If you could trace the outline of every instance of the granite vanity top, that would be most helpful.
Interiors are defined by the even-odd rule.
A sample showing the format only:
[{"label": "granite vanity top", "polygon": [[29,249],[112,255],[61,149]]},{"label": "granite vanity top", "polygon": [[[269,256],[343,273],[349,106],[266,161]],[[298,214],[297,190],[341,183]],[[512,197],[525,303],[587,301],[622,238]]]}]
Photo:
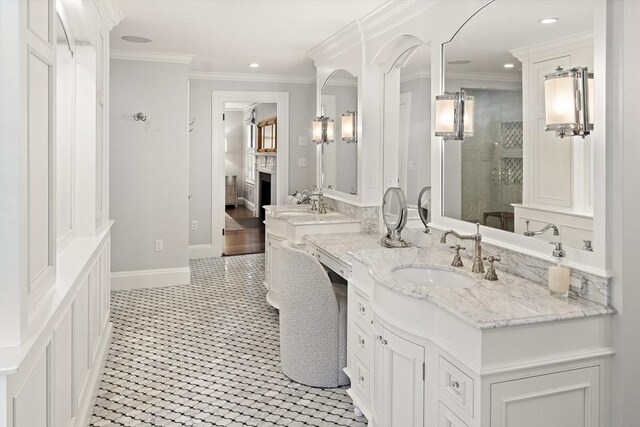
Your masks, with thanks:
[{"label": "granite vanity top", "polygon": [[363,250],[384,249],[378,242],[383,234],[375,233],[332,233],[330,234],[309,234],[304,237],[306,241],[322,249],[329,255],[350,266],[352,262],[352,257],[355,252]]},{"label": "granite vanity top", "polygon": [[298,205],[270,205],[264,206],[267,217],[283,220],[289,224],[296,226],[300,225],[329,224],[360,223],[361,221],[355,218],[336,211],[329,210],[324,214],[320,214],[316,211],[310,211],[310,205],[302,204]]},{"label": "granite vanity top", "polygon": [[[460,268],[450,266],[452,252],[435,246],[427,248],[420,248],[364,250],[354,253],[354,258],[368,266],[373,277],[382,285],[397,292],[413,297],[426,300],[477,328],[486,329],[572,319],[593,316],[614,314],[616,309],[575,297],[563,298],[550,295],[548,288],[523,278],[503,271],[497,266],[499,281],[489,281],[484,279],[482,274],[470,273],[472,261],[464,258],[465,266]],[[421,286],[395,277],[392,272],[400,267],[423,266],[429,265],[475,277],[479,282],[468,288],[446,288]]]}]

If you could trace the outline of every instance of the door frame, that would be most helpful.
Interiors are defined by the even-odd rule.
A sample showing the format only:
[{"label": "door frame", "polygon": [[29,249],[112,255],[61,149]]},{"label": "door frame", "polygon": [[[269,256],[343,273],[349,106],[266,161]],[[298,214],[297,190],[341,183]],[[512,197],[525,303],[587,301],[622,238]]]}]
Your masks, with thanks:
[{"label": "door frame", "polygon": [[289,92],[257,91],[223,91],[213,90],[212,95],[212,122],[211,145],[212,149],[211,190],[211,230],[212,256],[217,257],[222,256],[224,249],[224,237],[223,233],[225,220],[224,188],[225,164],[224,138],[225,126],[223,119],[224,107],[225,102],[242,102],[273,103],[277,104],[278,130],[278,138],[276,158],[277,163],[276,170],[276,203],[283,204],[289,189]]}]

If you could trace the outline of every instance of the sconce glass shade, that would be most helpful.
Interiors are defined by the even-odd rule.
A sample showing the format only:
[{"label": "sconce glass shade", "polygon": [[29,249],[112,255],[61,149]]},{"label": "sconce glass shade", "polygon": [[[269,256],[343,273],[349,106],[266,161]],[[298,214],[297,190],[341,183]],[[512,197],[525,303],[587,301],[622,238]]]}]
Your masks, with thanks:
[{"label": "sconce glass shade", "polygon": [[348,143],[357,142],[357,127],[356,112],[346,111],[342,116],[341,128],[342,138],[343,141]]},{"label": "sconce glass shade", "polygon": [[323,116],[318,116],[313,122],[312,134],[312,138],[313,142],[318,143],[328,143],[334,141],[334,122],[333,120]]},{"label": "sconce glass shade", "polygon": [[553,73],[544,76],[546,131],[555,131],[556,135],[561,137],[568,136],[585,136],[590,134],[594,127],[594,84],[593,73],[589,73],[587,67],[579,67],[564,71],[560,67]]},{"label": "sconce glass shade", "polygon": [[474,97],[465,95],[464,91],[452,93],[446,92],[442,95],[436,96],[435,113],[436,111],[435,135],[441,137],[446,140],[463,140],[465,136],[473,136],[474,124]]}]

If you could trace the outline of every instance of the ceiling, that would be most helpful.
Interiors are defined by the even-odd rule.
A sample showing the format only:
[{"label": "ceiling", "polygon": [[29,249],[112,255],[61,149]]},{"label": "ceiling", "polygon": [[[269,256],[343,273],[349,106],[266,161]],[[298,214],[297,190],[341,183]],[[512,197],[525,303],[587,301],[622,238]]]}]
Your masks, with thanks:
[{"label": "ceiling", "polygon": [[[123,15],[123,21],[111,32],[111,48],[118,50],[189,54],[195,54],[191,70],[228,73],[249,73],[294,76],[311,76],[315,74],[314,62],[306,56],[306,52],[352,22],[366,15],[383,4],[387,0],[116,0],[117,5]],[[126,35],[150,38],[153,42],[140,44],[123,41],[121,37]],[[260,63],[260,68],[250,68],[249,63]]]}]

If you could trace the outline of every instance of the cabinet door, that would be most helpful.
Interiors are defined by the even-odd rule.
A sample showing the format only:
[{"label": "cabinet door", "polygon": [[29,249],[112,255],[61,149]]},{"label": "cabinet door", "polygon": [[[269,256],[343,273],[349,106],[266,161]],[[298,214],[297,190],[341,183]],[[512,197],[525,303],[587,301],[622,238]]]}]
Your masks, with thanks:
[{"label": "cabinet door", "polygon": [[424,421],[424,381],[423,377],[424,361],[424,348],[383,328],[381,338],[376,337],[375,364],[375,397],[378,420],[377,424],[385,426],[422,426]]},{"label": "cabinet door", "polygon": [[545,427],[570,427],[589,426],[594,427],[599,425],[599,367],[591,367],[497,383],[491,385],[491,426]]}]

